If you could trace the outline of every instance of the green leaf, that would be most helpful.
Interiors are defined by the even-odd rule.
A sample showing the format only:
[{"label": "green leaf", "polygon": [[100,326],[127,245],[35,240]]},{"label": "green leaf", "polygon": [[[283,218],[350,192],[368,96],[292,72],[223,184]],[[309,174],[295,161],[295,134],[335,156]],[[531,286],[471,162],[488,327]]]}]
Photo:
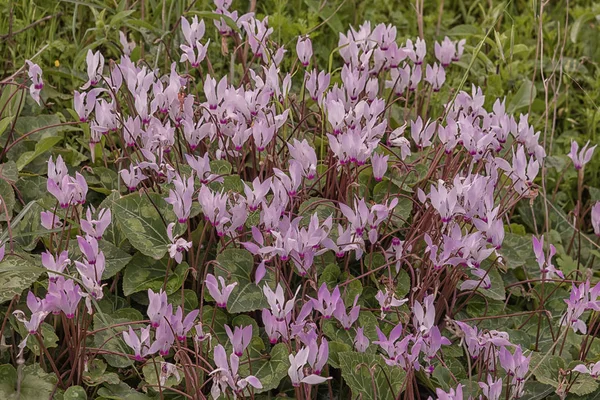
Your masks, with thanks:
[{"label": "green leaf", "polygon": [[118,384],[120,380],[117,374],[113,372],[106,372],[107,364],[101,358],[95,358],[92,362],[88,364],[88,369],[83,374],[83,379],[87,386],[96,386],[105,382],[111,384]]},{"label": "green leaf", "polygon": [[132,257],[131,255],[120,249],[111,243],[103,239],[99,241],[99,249],[104,253],[106,260],[106,267],[102,277],[102,279],[107,279],[113,277],[118,272],[125,268],[127,264],[131,261]]},{"label": "green leaf", "polygon": [[359,396],[364,400],[371,399],[386,399],[393,400],[399,395],[404,384],[405,374],[401,368],[393,368],[385,364],[381,355],[375,354],[351,352],[343,352],[339,354],[340,367],[343,377],[351,389],[353,398]]},{"label": "green leaf", "polygon": [[263,386],[263,388],[255,391],[257,394],[269,391],[278,387],[281,380],[285,377],[290,366],[289,359],[289,352],[285,344],[281,343],[277,343],[271,350],[269,360],[252,361],[252,374],[258,378]]},{"label": "green leaf", "polygon": [[17,244],[19,244],[24,251],[32,251],[37,245],[39,237],[43,235],[47,232],[41,225],[41,220],[40,213],[44,210],[36,201],[32,201],[25,207],[23,209],[19,215],[15,216],[11,223],[14,224],[12,230],[13,238]]},{"label": "green leaf", "polygon": [[11,117],[6,117],[0,120],[0,137],[1,137],[7,128],[12,122],[13,118]]},{"label": "green leaf", "polygon": [[58,143],[62,140],[62,137],[52,136],[50,137],[46,137],[42,139],[36,143],[34,151],[29,151],[24,153],[17,159],[16,163],[18,171],[21,171],[26,166],[38,157],[49,150]]},{"label": "green leaf", "polygon": [[239,313],[252,311],[268,307],[268,303],[263,293],[262,287],[267,283],[272,281],[272,274],[268,271],[260,286],[255,284],[251,277],[254,266],[254,260],[252,254],[243,249],[227,249],[218,255],[216,260],[220,267],[215,267],[215,275],[223,277],[227,283],[237,282],[236,286],[233,290],[230,296],[227,304],[227,308],[230,313]]},{"label": "green leaf", "polygon": [[[123,290],[125,297],[135,293],[151,289],[156,292],[160,290],[163,286],[167,269],[168,258],[157,261],[140,253],[136,253],[126,267],[123,279]],[[169,295],[180,289],[185,279],[188,268],[188,264],[184,262],[176,266],[174,270],[170,269],[166,284],[165,291]]]},{"label": "green leaf", "polygon": [[541,354],[536,352],[532,354],[532,357],[530,363],[530,371],[532,371],[538,382],[550,385],[557,389],[559,384],[560,374],[560,370],[566,367],[565,361],[562,357],[558,356]]},{"label": "green leaf", "polygon": [[157,260],[161,259],[167,251],[170,241],[167,236],[166,221],[172,221],[176,218],[164,200],[160,195],[153,193],[143,194],[133,193],[122,197],[109,203],[113,213],[113,221],[117,221],[118,224],[125,236],[134,247],[142,253]]},{"label": "green leaf", "polygon": [[108,384],[98,390],[98,395],[105,399],[116,400],[150,400],[150,398],[144,394],[136,391],[126,384],[122,382],[118,384]]},{"label": "green leaf", "polygon": [[63,396],[63,400],[87,400],[87,394],[84,388],[80,386],[70,386],[65,392]]},{"label": "green leaf", "polygon": [[9,161],[3,164],[0,164],[0,177],[9,183],[14,184],[18,179],[18,172],[15,161]]},{"label": "green leaf", "polygon": [[508,105],[507,110],[508,113],[513,114],[520,109],[528,106],[532,103],[536,96],[537,92],[534,83],[528,79],[524,79],[522,84],[517,92],[512,98]]},{"label": "green leaf", "polygon": [[32,400],[49,399],[54,392],[57,379],[55,375],[44,372],[39,365],[36,363],[28,366],[18,366],[23,369],[18,374],[16,369],[11,365],[6,364],[0,366],[0,399],[7,400]]},{"label": "green leaf", "polygon": [[35,265],[27,259],[16,255],[7,255],[0,263],[0,294],[0,304],[11,299],[16,295],[20,295],[25,289],[29,288],[45,270]]},{"label": "green leaf", "polygon": [[4,221],[12,219],[12,214],[15,203],[15,196],[14,191],[12,187],[8,182],[3,179],[0,179],[0,221]]}]

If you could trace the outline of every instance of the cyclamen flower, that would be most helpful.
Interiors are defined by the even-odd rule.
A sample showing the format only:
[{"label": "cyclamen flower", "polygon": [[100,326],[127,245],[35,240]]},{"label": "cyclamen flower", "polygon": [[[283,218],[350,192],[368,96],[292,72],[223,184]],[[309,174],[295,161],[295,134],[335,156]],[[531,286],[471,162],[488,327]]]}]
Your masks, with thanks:
[{"label": "cyclamen flower", "polygon": [[68,251],[64,250],[56,258],[48,251],[42,253],[41,258],[42,264],[48,271],[49,280],[52,282],[57,280],[60,275],[53,272],[62,273],[70,262],[71,262],[68,258]]},{"label": "cyclamen flower", "polygon": [[46,229],[51,230],[62,227],[62,222],[60,218],[55,214],[51,211],[44,211],[40,213],[40,215],[41,225]]},{"label": "cyclamen flower", "polygon": [[560,270],[556,269],[552,263],[552,259],[556,252],[556,248],[552,245],[550,245],[550,251],[548,257],[545,256],[543,248],[544,243],[544,239],[543,235],[539,240],[534,236],[532,236],[533,246],[534,253],[535,253],[537,262],[541,272],[544,275],[549,279],[559,278],[564,279],[564,274]]},{"label": "cyclamen flower", "polygon": [[74,318],[80,301],[83,296],[80,286],[76,284],[72,279],[66,279],[60,276],[59,278],[49,283],[48,290],[45,300],[45,307],[46,311],[51,311],[57,314],[62,311],[68,319]]},{"label": "cyclamen flower", "polygon": [[387,161],[388,163],[389,155],[381,155],[375,152],[371,157],[371,161],[373,170],[373,174],[376,181],[381,181],[387,170],[388,166]]},{"label": "cyclamen flower", "polygon": [[494,379],[492,375],[487,375],[487,383],[482,382],[478,382],[478,384],[482,390],[483,394],[487,400],[499,400],[501,395],[502,389],[502,378]]},{"label": "cyclamen flower", "polygon": [[150,326],[140,329],[140,335],[138,336],[131,326],[130,326],[128,331],[123,331],[122,335],[125,342],[134,352],[134,357],[136,361],[143,361],[149,351],[150,343]]},{"label": "cyclamen flower", "polygon": [[366,351],[369,346],[370,343],[368,338],[364,335],[362,326],[356,329],[356,335],[353,341],[354,345],[354,347],[358,352],[363,353]]},{"label": "cyclamen flower", "polygon": [[176,188],[169,191],[169,196],[164,200],[173,206],[173,210],[178,219],[178,223],[185,223],[189,217],[193,200],[194,188],[194,176],[193,174],[186,180],[178,175],[175,178],[172,182]]},{"label": "cyclamen flower", "polygon": [[444,68],[439,66],[435,62],[432,67],[429,63],[426,67],[426,72],[425,81],[429,83],[432,87],[434,92],[438,92],[444,83],[446,79],[446,74]]},{"label": "cyclamen flower", "polygon": [[600,201],[599,201],[595,203],[596,204],[592,207],[591,214],[591,220],[593,229],[596,236],[600,237]]},{"label": "cyclamen flower", "polygon": [[28,320],[22,310],[17,310],[12,313],[19,322],[23,323],[29,334],[34,335],[38,332],[39,327],[49,313],[50,312],[46,310],[46,306],[44,300],[37,298],[30,290],[27,297],[27,306],[31,312],[31,316]]},{"label": "cyclamen flower", "polygon": [[192,246],[192,242],[186,240],[182,238],[175,237],[173,234],[173,229],[176,223],[170,223],[167,227],[167,235],[171,243],[168,247],[170,257],[175,260],[178,264],[182,262],[183,258],[183,253],[189,250]]},{"label": "cyclamen flower", "polygon": [[181,21],[182,32],[187,43],[191,46],[204,37],[205,31],[205,24],[203,18],[199,21],[197,16],[193,16],[191,25],[186,18],[182,16]]},{"label": "cyclamen flower", "polygon": [[380,289],[377,293],[375,297],[379,303],[381,308],[382,314],[382,319],[386,312],[390,312],[392,307],[398,307],[406,303],[409,299],[398,299],[395,293],[387,288],[384,294]]},{"label": "cyclamen flower", "polygon": [[351,327],[358,319],[360,311],[360,306],[357,304],[359,296],[355,296],[353,305],[350,313],[346,314],[346,306],[341,298],[338,299],[336,308],[334,312],[334,317],[340,322],[342,326],[345,330],[349,330]]},{"label": "cyclamen flower", "polygon": [[575,169],[578,170],[582,169],[592,158],[595,149],[597,145],[588,148],[590,142],[588,141],[584,147],[579,152],[579,146],[577,142],[573,140],[571,143],[571,149],[568,156],[573,162]]},{"label": "cyclamen flower", "polygon": [[418,148],[421,149],[431,146],[432,143],[431,140],[435,132],[437,124],[434,122],[427,121],[427,123],[423,124],[423,121],[419,115],[416,121],[411,121],[411,136]]},{"label": "cyclamen flower", "polygon": [[86,234],[96,238],[98,240],[102,239],[102,235],[111,222],[111,212],[110,208],[105,208],[99,211],[97,219],[92,219],[93,209],[92,207],[89,207],[86,212],[86,219],[81,218],[80,222],[81,228]]},{"label": "cyclamen flower", "polygon": [[84,90],[91,86],[95,86],[99,83],[102,78],[102,72],[104,65],[104,58],[100,51],[94,53],[90,48],[87,53],[86,58],[88,80],[82,87],[83,91]]},{"label": "cyclamen flower", "polygon": [[324,282],[319,289],[317,293],[317,299],[311,298],[314,310],[315,310],[321,313],[326,320],[332,317],[337,307],[338,301],[340,298],[340,291],[337,285],[330,294],[327,286]]},{"label": "cyclamen flower", "polygon": [[167,299],[167,294],[161,290],[157,293],[155,293],[150,289],[148,289],[148,294],[149,304],[147,310],[147,314],[151,322],[151,327],[156,328],[163,323],[164,319],[167,315],[167,308],[168,304]]},{"label": "cyclamen flower", "polygon": [[[462,389],[463,385],[459,384],[456,388],[457,389],[452,389],[452,388],[447,392],[446,393],[443,389],[437,388],[436,387],[436,392],[437,400],[463,400],[463,393]],[[428,400],[432,399],[430,396]]]},{"label": "cyclamen flower", "polygon": [[296,49],[297,54],[300,61],[304,67],[308,66],[313,53],[311,40],[307,37],[299,37],[297,42]]},{"label": "cyclamen flower", "polygon": [[308,347],[303,347],[296,355],[290,354],[289,357],[290,366],[288,370],[288,375],[290,378],[294,387],[299,387],[301,383],[305,383],[311,385],[319,384],[333,378],[329,377],[326,378],[312,373],[306,374],[305,371],[305,364],[307,363],[310,351]]},{"label": "cyclamen flower", "polygon": [[271,309],[272,314],[279,322],[284,321],[293,309],[297,294],[301,288],[299,286],[293,298],[286,302],[283,288],[279,283],[274,293],[268,285],[264,285],[263,292]]},{"label": "cyclamen flower", "polygon": [[242,328],[238,326],[234,327],[234,331],[233,332],[229,326],[225,325],[225,329],[236,356],[241,357],[248,346],[251,340],[252,336],[252,324]]},{"label": "cyclamen flower", "polygon": [[131,164],[129,170],[125,169],[119,171],[120,176],[130,192],[132,192],[136,190],[139,183],[148,178],[142,173],[141,169]]},{"label": "cyclamen flower", "polygon": [[592,378],[597,379],[600,375],[600,361],[595,363],[590,363],[586,365],[584,364],[580,364],[574,367],[572,371],[576,371],[582,373],[590,375]]},{"label": "cyclamen flower", "polygon": [[221,285],[221,289],[219,289],[219,285],[215,276],[211,274],[207,274],[205,282],[207,288],[210,294],[215,300],[218,307],[222,308],[226,308],[228,299],[237,283],[236,281],[229,285],[226,285],[224,278],[220,275],[218,278]]},{"label": "cyclamen flower", "polygon": [[30,94],[33,99],[40,105],[40,94],[42,89],[44,85],[42,78],[42,70],[38,65],[34,63],[29,60],[25,60],[28,66],[28,75],[32,82],[30,86]]},{"label": "cyclamen flower", "polygon": [[211,394],[214,399],[218,399],[223,392],[224,395],[229,387],[234,393],[234,399],[243,392],[248,385],[258,389],[263,387],[259,379],[254,376],[249,376],[242,378],[238,375],[239,359],[234,353],[230,355],[228,364],[226,351],[223,346],[219,344],[214,349],[214,360],[216,367],[210,374],[214,383],[211,389]]},{"label": "cyclamen flower", "polygon": [[194,322],[197,317],[199,313],[198,309],[193,310],[184,318],[183,310],[180,305],[177,309],[176,313],[172,315],[170,319],[170,324],[176,336],[179,341],[185,341],[187,333],[192,329]]}]

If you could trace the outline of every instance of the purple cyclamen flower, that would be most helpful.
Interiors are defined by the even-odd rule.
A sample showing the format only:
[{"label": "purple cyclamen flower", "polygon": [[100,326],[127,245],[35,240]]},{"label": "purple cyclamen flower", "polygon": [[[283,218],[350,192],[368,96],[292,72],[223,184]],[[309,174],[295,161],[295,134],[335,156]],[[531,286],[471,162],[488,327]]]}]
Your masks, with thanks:
[{"label": "purple cyclamen flower", "polygon": [[207,288],[210,294],[215,300],[218,307],[222,308],[226,308],[228,299],[237,283],[236,281],[227,286],[223,277],[219,276],[218,278],[221,285],[221,289],[219,289],[219,284],[216,277],[211,274],[207,274],[205,282]]},{"label": "purple cyclamen flower", "polygon": [[155,293],[150,289],[148,289],[148,293],[149,303],[147,310],[147,314],[151,322],[151,327],[156,328],[161,325],[167,315],[167,294],[161,290],[157,293]]},{"label": "purple cyclamen flower", "polygon": [[59,216],[58,216],[51,211],[44,211],[40,213],[41,225],[46,229],[50,230],[62,227],[62,222]]},{"label": "purple cyclamen flower", "polygon": [[377,182],[381,181],[383,177],[387,170],[388,166],[387,161],[388,163],[389,156],[376,153],[372,153],[371,160],[373,172],[374,177]]},{"label": "purple cyclamen flower", "polygon": [[356,304],[358,301],[359,295],[355,296],[353,305],[351,310],[347,315],[346,311],[346,307],[342,299],[339,297],[334,314],[335,318],[340,322],[342,326],[345,330],[349,330],[354,323],[358,319],[360,311],[360,306]]},{"label": "purple cyclamen flower", "polygon": [[198,20],[198,16],[193,16],[191,25],[186,18],[182,16],[181,21],[182,32],[186,41],[189,45],[193,45],[197,41],[201,41],[205,34],[205,24],[203,19]]},{"label": "purple cyclamen flower", "polygon": [[[161,356],[167,356],[169,352],[175,341],[175,337],[172,329],[169,323],[162,323],[156,328],[155,335],[155,340],[150,347],[148,354],[153,354],[158,351]],[[172,315],[172,305],[168,304],[166,313],[168,316]]]},{"label": "purple cyclamen flower", "polygon": [[595,363],[590,363],[586,366],[585,364],[580,364],[574,367],[573,370],[582,373],[590,375],[592,378],[597,379],[600,375],[600,361]]},{"label": "purple cyclamen flower", "polygon": [[420,334],[426,337],[431,329],[434,325],[435,321],[435,314],[434,299],[435,297],[432,293],[424,298],[423,305],[416,300],[413,306],[413,324],[419,333]]},{"label": "purple cyclamen flower", "polygon": [[520,346],[516,346],[514,354],[509,351],[506,347],[502,347],[499,352],[499,360],[502,367],[506,372],[509,375],[513,377],[518,381],[522,381],[529,369],[529,363],[531,359],[531,355],[527,356],[527,357],[523,355],[522,351]]},{"label": "purple cyclamen flower", "polygon": [[313,52],[312,43],[308,36],[303,36],[305,37],[300,36],[297,41],[296,50],[298,57],[303,66],[306,67],[309,65]]},{"label": "purple cyclamen flower", "polygon": [[544,243],[544,239],[543,235],[539,240],[534,236],[532,236],[533,248],[540,271],[544,275],[549,279],[555,279],[556,277],[564,279],[564,274],[559,270],[552,264],[552,259],[556,252],[556,248],[552,245],[549,246],[550,250],[547,258],[543,250]]},{"label": "purple cyclamen flower", "polygon": [[319,289],[317,295],[317,299],[311,298],[314,310],[315,310],[321,313],[326,320],[332,317],[337,307],[338,301],[340,298],[340,291],[337,285],[330,294],[327,286],[324,282]]},{"label": "purple cyclamen flower", "polygon": [[143,361],[145,357],[148,353],[150,345],[150,326],[140,329],[140,336],[137,335],[131,326],[130,326],[128,331],[122,331],[123,338],[125,342],[129,347],[133,349],[134,353],[134,357],[136,361]]},{"label": "purple cyclamen flower", "polygon": [[124,169],[119,171],[120,176],[130,192],[132,192],[136,190],[139,183],[148,178],[142,173],[141,169],[131,164],[129,169]]},{"label": "purple cyclamen flower", "polygon": [[68,257],[68,251],[64,249],[56,258],[48,251],[42,253],[41,258],[42,264],[48,271],[49,280],[52,282],[57,280],[60,275],[53,273],[55,272],[62,273],[71,261]]},{"label": "purple cyclamen flower", "polygon": [[219,344],[214,349],[214,360],[216,368],[210,373],[213,383],[211,390],[211,394],[214,399],[218,399],[221,395],[226,393],[228,388],[234,392],[234,397],[237,398],[246,388],[249,385],[260,390],[263,386],[259,379],[251,375],[245,378],[241,378],[238,373],[239,365],[239,357],[234,354],[230,355],[228,364],[226,351],[223,346]]},{"label": "purple cyclamen flower", "polygon": [[362,326],[356,329],[356,335],[353,341],[356,351],[363,353],[366,351],[369,346],[370,342],[368,338],[364,335]]},{"label": "purple cyclamen flower", "polygon": [[54,281],[50,281],[48,288],[48,292],[45,299],[46,303],[47,311],[51,311],[58,313],[62,310],[68,319],[74,318],[80,301],[83,296],[80,286],[78,285],[71,279],[65,280],[62,276],[60,278]]},{"label": "purple cyclamen flower", "polygon": [[440,66],[436,63],[432,65],[427,64],[426,69],[425,81],[431,85],[434,92],[438,92],[444,83],[446,79],[446,74],[444,68]]},{"label": "purple cyclamen flower", "polygon": [[93,53],[90,48],[87,53],[86,58],[88,80],[82,87],[83,91],[84,90],[91,86],[95,86],[99,83],[102,78],[102,72],[104,65],[104,58],[100,51]]},{"label": "purple cyclamen flower", "polygon": [[599,201],[595,203],[596,204],[592,207],[591,214],[591,220],[593,229],[596,236],[600,237],[600,201]]},{"label": "purple cyclamen flower", "polygon": [[478,384],[482,390],[483,394],[487,400],[499,400],[501,395],[502,389],[502,378],[494,379],[493,375],[487,375],[487,383],[483,382],[478,382]]},{"label": "purple cyclamen flower", "polygon": [[29,60],[25,60],[28,66],[28,75],[32,82],[30,86],[30,94],[33,99],[40,105],[40,93],[44,85],[42,78],[42,70],[38,65],[34,63]]},{"label": "purple cyclamen flower", "polygon": [[241,357],[248,346],[252,338],[252,324],[242,328],[238,326],[234,327],[234,331],[233,332],[229,326],[225,325],[225,329],[229,339],[233,347],[234,352],[236,356]]},{"label": "purple cyclamen flower", "polygon": [[301,383],[305,383],[311,385],[319,384],[333,378],[330,377],[326,378],[313,374],[305,375],[305,364],[307,363],[310,351],[308,347],[303,347],[296,355],[290,354],[289,357],[290,366],[288,370],[288,375],[290,378],[294,387],[299,387]]},{"label": "purple cyclamen flower", "polygon": [[179,341],[185,341],[187,333],[191,330],[197,317],[199,313],[199,310],[193,310],[184,318],[182,306],[178,306],[176,313],[170,318],[170,323],[173,330],[176,336]]},{"label": "purple cyclamen flower", "polygon": [[387,288],[386,289],[385,293],[380,290],[377,293],[375,297],[379,303],[382,311],[382,317],[387,312],[391,311],[391,308],[400,306],[406,303],[409,299],[398,299],[395,293]]},{"label": "purple cyclamen flower", "polygon": [[571,149],[568,156],[573,161],[575,169],[578,170],[582,169],[592,158],[595,149],[597,145],[588,148],[590,142],[588,141],[584,147],[579,152],[579,146],[577,142],[573,140],[571,143]]},{"label": "purple cyclamen flower", "polygon": [[169,255],[171,258],[175,260],[178,264],[182,262],[183,258],[183,252],[188,251],[192,246],[192,242],[186,240],[182,238],[175,237],[173,234],[173,229],[176,223],[170,223],[167,227],[167,235],[171,243],[168,247]]},{"label": "purple cyclamen flower", "polygon": [[314,337],[307,345],[309,349],[309,353],[307,361],[311,368],[314,374],[319,375],[321,374],[323,368],[327,363],[329,352],[328,341],[323,337],[321,340],[321,344],[317,346],[317,341]]},{"label": "purple cyclamen flower", "polygon": [[105,208],[99,211],[97,219],[93,219],[92,215],[94,212],[93,207],[88,207],[86,214],[86,219],[81,219],[80,224],[81,228],[86,234],[96,238],[98,240],[102,239],[102,236],[104,232],[111,223],[111,212],[110,208]]},{"label": "purple cyclamen flower", "polygon": [[293,309],[297,294],[301,288],[299,286],[294,296],[294,297],[286,302],[283,288],[279,283],[274,293],[268,285],[264,285],[263,292],[271,309],[272,314],[279,322],[284,321]]}]

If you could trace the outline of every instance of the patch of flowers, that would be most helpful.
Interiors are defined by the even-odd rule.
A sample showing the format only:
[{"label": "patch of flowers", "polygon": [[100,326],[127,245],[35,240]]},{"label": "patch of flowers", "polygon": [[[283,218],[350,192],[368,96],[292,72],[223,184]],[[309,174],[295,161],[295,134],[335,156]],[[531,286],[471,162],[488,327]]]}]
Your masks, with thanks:
[{"label": "patch of flowers", "polygon": [[[55,374],[59,391],[73,385],[135,388],[149,396],[188,398],[257,398],[260,393],[283,393],[304,399],[322,396],[352,398],[516,399],[532,395],[543,384],[562,397],[589,394],[598,388],[597,346],[592,346],[600,321],[600,288],[591,275],[563,272],[551,237],[533,234],[523,240],[512,231],[511,216],[517,205],[534,201],[546,151],[527,115],[511,116],[503,99],[487,99],[481,88],[456,86],[462,58],[476,50],[464,41],[401,40],[394,25],[365,23],[341,35],[332,56],[340,67],[320,69],[309,36],[299,37],[294,51],[277,44],[267,19],[230,10],[228,2],[216,1],[214,25],[197,17],[180,19],[180,47],[166,71],[132,57],[133,46],[121,32],[122,56],[107,61],[100,50],[88,50],[86,80],[73,95],[72,115],[84,133],[92,170],[99,165],[113,178],[109,192],[100,190],[87,171],[75,169],[60,155],[48,158],[46,189],[55,204],[38,212],[43,230],[39,283],[26,294],[26,306],[10,312],[24,329],[13,336],[18,362],[44,361],[47,372]],[[210,30],[222,41],[223,53],[243,67],[221,74],[210,57]],[[40,66],[27,62],[30,96],[39,104],[44,85]],[[595,146],[573,144],[569,156],[578,172],[593,158]],[[128,378],[100,382],[90,373],[97,365],[127,371]],[[600,237],[600,202],[589,209],[589,226]],[[46,340],[50,334],[60,337],[63,354],[48,351]],[[10,242],[10,252],[3,248],[5,262],[21,257],[17,244]],[[524,312],[512,312],[514,302],[528,303]]]}]

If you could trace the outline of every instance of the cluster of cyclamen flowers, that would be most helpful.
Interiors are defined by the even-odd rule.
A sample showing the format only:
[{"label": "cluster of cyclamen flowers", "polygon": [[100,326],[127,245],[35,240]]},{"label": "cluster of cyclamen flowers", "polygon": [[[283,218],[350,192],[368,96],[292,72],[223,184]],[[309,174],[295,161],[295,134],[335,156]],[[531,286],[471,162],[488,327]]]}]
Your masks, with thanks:
[{"label": "cluster of cyclamen flowers", "polygon": [[[49,282],[46,294],[43,299],[38,298],[30,291],[27,298],[27,305],[32,315],[28,320],[22,311],[15,311],[15,315],[25,326],[29,334],[36,335],[39,331],[39,326],[49,314],[59,315],[63,313],[68,320],[76,317],[80,300],[84,298],[88,312],[92,311],[92,299],[100,301],[103,297],[103,289],[102,278],[106,265],[105,255],[99,248],[99,241],[111,222],[111,209],[102,209],[97,211],[90,205],[86,212],[85,218],[80,217],[80,228],[84,236],[77,236],[77,244],[82,256],[79,260],[71,261],[68,249],[57,252],[45,251],[41,256],[41,263],[47,270]],[[84,204],[88,187],[83,176],[77,173],[75,178],[69,176],[66,165],[59,155],[55,164],[51,157],[48,163],[48,172],[47,191],[56,197],[58,205],[63,209]],[[41,215],[41,223],[44,228],[51,230],[63,227],[64,222],[54,211],[43,211]],[[69,267],[74,264],[80,280],[85,290],[70,277]]]},{"label": "cluster of cyclamen flowers", "polygon": [[[133,47],[122,33],[123,57],[108,69],[101,52],[87,52],[87,82],[74,95],[74,108],[81,122],[90,123],[90,153],[107,133],[120,133],[124,153],[131,153],[129,166],[118,172],[129,192],[159,180],[172,184],[167,200],[178,220],[168,222],[169,256],[180,264],[194,244],[175,234],[178,224],[187,224],[197,199],[204,217],[218,235],[244,247],[259,260],[253,280],[258,286],[269,271],[289,262],[300,277],[316,278],[315,258],[331,250],[339,259],[353,254],[358,261],[369,246],[384,246],[382,236],[399,201],[394,197],[375,205],[357,196],[338,206],[344,221],[335,225],[333,216],[321,221],[315,212],[307,225],[293,211],[318,176],[318,153],[307,138],[286,138],[287,162],[265,169],[290,118],[288,95],[292,88],[292,74],[283,75],[280,68],[286,49],[272,45],[268,21],[228,10],[229,2],[215,1],[218,13],[230,17],[244,33],[260,70],[248,69],[250,81],[237,87],[225,77],[203,76],[203,100],[190,93],[190,74],[179,75],[175,62],[167,75],[133,63],[129,56]],[[303,85],[313,103],[325,114],[329,150],[338,172],[370,163],[375,180],[384,178],[391,156],[382,152],[382,141],[399,160],[406,160],[415,148],[423,155],[440,144],[451,165],[457,152],[468,160],[451,181],[439,181],[426,192],[418,188],[417,197],[422,204],[419,213],[433,213],[441,230],[424,230],[424,262],[435,269],[466,268],[472,275],[460,284],[460,290],[490,289],[492,280],[481,264],[501,248],[504,238],[504,211],[510,203],[530,194],[545,153],[525,114],[517,120],[506,113],[504,101],[496,100],[491,112],[485,109],[483,92],[474,86],[471,93],[461,91],[445,108],[445,121],[424,120],[420,117],[393,130],[388,124],[383,88],[407,99],[427,90],[438,92],[446,80],[446,69],[462,55],[465,41],[435,43],[435,63],[426,65],[427,48],[424,40],[397,45],[395,26],[365,24],[340,35],[339,52],[344,62],[340,82],[330,87],[331,74],[317,68],[308,70],[313,58],[311,40],[301,36],[295,49],[302,68],[306,68]],[[338,285],[331,292],[324,283],[318,290],[316,298],[287,298],[280,283],[275,289],[262,285],[269,307],[262,310],[262,324],[271,343],[294,343],[296,352],[289,355],[289,376],[294,386],[326,382],[324,371],[330,349],[317,320],[334,318],[343,329],[354,332],[354,350],[364,353],[371,343],[357,322],[361,309],[356,296],[351,306],[344,303]],[[69,252],[41,255],[50,279],[46,298],[40,299],[30,292],[26,302],[33,316],[18,315],[32,335],[50,312],[73,318],[83,297],[91,309],[91,298],[101,299],[105,258],[97,243],[112,220],[109,208],[96,212],[90,207],[79,227],[85,235],[76,237],[82,257],[74,263],[83,288],[69,278]],[[412,324],[398,324],[387,336],[377,328],[378,344],[387,365],[431,373],[442,345],[451,344],[435,324],[434,294],[412,304]],[[200,344],[211,337],[197,321],[198,309],[185,315],[180,306],[174,313],[165,293],[149,291],[148,327],[123,331],[123,338],[138,362],[157,353],[166,357],[178,342],[185,345],[189,335]],[[488,374],[479,384],[486,399],[498,400],[503,386],[494,373],[498,364],[506,371],[515,398],[521,396],[529,360],[504,332],[479,330],[456,320],[456,331],[473,359],[482,359]],[[252,326],[225,328],[233,351],[229,355],[222,344],[215,345],[212,394],[215,398],[230,391],[237,395],[250,388],[263,388],[256,376],[239,376],[239,364],[252,336]],[[70,176],[61,157],[48,162],[48,189],[62,209],[84,205],[88,187],[81,174]],[[229,160],[234,166],[250,155],[257,158],[262,172],[249,184],[243,181],[243,194],[216,190],[212,182],[224,182],[212,169],[211,160]],[[190,21],[182,17],[181,65],[200,70],[211,41],[204,40],[206,25],[195,17]],[[588,309],[598,310],[596,289],[589,290],[589,284],[573,288],[563,323],[585,333],[585,323],[578,318]],[[218,307],[224,308],[237,283],[208,273],[203,283]],[[393,236],[384,249],[385,259],[398,273],[415,244]],[[543,280],[565,277],[552,263],[554,248],[546,256],[542,239],[534,238],[533,246]],[[382,318],[409,300],[397,298],[392,286],[377,292]],[[39,103],[43,83],[39,66],[28,62],[32,97]],[[595,147],[579,151],[575,141],[570,156],[578,170],[590,161]],[[54,211],[44,211],[41,216],[43,226],[50,230],[66,225]],[[259,222],[251,227],[251,240],[242,240],[249,215],[258,212]],[[511,180],[512,193],[499,204],[496,189]],[[600,236],[600,202],[592,208],[592,226]],[[447,393],[438,389],[438,398],[462,399],[461,385]],[[214,22],[221,35],[239,35],[221,19]],[[187,176],[174,166],[173,156],[192,168]],[[597,374],[598,366],[579,366],[575,371]],[[127,95],[129,107],[118,105],[120,93]]]}]

